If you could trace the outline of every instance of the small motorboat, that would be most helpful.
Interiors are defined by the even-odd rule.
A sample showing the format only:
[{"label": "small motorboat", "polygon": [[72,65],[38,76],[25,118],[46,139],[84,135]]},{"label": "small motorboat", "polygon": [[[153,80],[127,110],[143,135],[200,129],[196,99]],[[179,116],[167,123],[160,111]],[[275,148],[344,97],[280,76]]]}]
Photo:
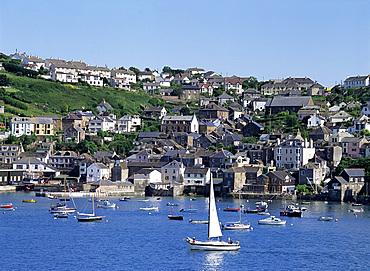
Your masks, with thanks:
[{"label": "small motorboat", "polygon": [[177,206],[180,204],[176,203],[171,203],[169,202],[165,205],[170,206]]},{"label": "small motorboat", "polygon": [[267,203],[263,201],[260,201],[255,203],[257,209],[261,208],[262,209],[267,209],[268,208],[268,204]]},{"label": "small motorboat", "polygon": [[244,209],[244,213],[257,213],[263,211],[261,209],[257,209],[251,210],[249,208],[245,210]]},{"label": "small motorboat", "polygon": [[15,211],[15,208],[1,208],[0,211]]},{"label": "small motorboat", "polygon": [[270,215],[270,214],[267,210],[267,209],[263,211],[256,213],[259,215]]},{"label": "small motorboat", "polygon": [[155,199],[158,201],[160,201],[162,199],[159,197]]},{"label": "small motorboat", "polygon": [[310,202],[302,202],[301,205],[310,205]]},{"label": "small motorboat", "polygon": [[97,208],[112,209],[116,208],[116,203],[112,203],[108,201],[103,201],[102,203],[97,205]]},{"label": "small motorboat", "polygon": [[223,211],[228,212],[238,212],[239,210],[239,208],[234,208],[228,207],[224,209],[223,210]]},{"label": "small motorboat", "polygon": [[353,209],[349,210],[350,212],[359,213],[364,212],[365,211],[361,208],[359,209]]},{"label": "small motorboat", "polygon": [[284,225],[286,224],[286,220],[282,220],[278,218],[277,218],[274,216],[270,216],[269,218],[263,219],[258,221],[259,224],[262,225]]},{"label": "small motorboat", "polygon": [[138,200],[136,201],[138,202],[149,202],[149,199],[140,199]]},{"label": "small motorboat", "polygon": [[189,209],[181,209],[180,212],[196,212],[197,210],[198,209],[194,209],[190,207]]},{"label": "small motorboat", "polygon": [[59,198],[60,201],[70,201],[70,198],[64,198],[66,197],[62,198]]},{"label": "small motorboat", "polygon": [[143,207],[139,208],[140,210],[145,211],[158,211],[159,209],[159,207],[153,207],[155,206],[151,207]]},{"label": "small motorboat", "polygon": [[194,224],[208,224],[208,221],[202,220],[194,220],[190,219],[189,222],[189,223]]},{"label": "small motorboat", "polygon": [[59,218],[68,218],[69,216],[69,214],[65,212],[63,213],[55,214],[54,217]]},{"label": "small motorboat", "polygon": [[119,201],[126,201],[124,202],[130,201],[130,197],[123,197],[125,198],[120,198]]},{"label": "small motorboat", "polygon": [[352,203],[352,206],[362,206],[362,204],[360,203]]},{"label": "small motorboat", "polygon": [[50,199],[58,199],[58,197],[50,195],[47,197]]},{"label": "small motorboat", "polygon": [[225,230],[246,230],[250,229],[250,223],[244,224],[239,222],[239,221],[237,222],[227,222],[221,227]]},{"label": "small motorboat", "polygon": [[190,201],[195,201],[197,199],[195,198],[190,198]]},{"label": "small motorboat", "polygon": [[330,221],[334,218],[330,217],[320,216],[318,219],[318,221]]},{"label": "small motorboat", "polygon": [[13,207],[12,203],[3,203],[1,204],[0,205],[1,210],[2,209],[7,208],[5,209],[12,208]]},{"label": "small motorboat", "polygon": [[22,202],[31,203],[36,203],[36,200],[32,199],[29,200],[23,199]]}]

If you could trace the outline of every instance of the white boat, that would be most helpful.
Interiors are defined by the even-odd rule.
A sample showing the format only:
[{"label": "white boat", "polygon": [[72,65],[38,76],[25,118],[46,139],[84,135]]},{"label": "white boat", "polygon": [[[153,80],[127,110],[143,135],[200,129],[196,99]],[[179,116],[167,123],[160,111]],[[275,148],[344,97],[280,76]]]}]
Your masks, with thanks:
[{"label": "white boat", "polygon": [[278,218],[277,218],[274,216],[270,216],[270,217],[265,219],[259,220],[258,224],[259,223],[261,225],[284,225],[286,224],[286,220],[282,220]]},{"label": "white boat", "polygon": [[149,202],[149,199],[139,199],[141,200],[137,200],[137,202]]},{"label": "white boat", "polygon": [[[233,243],[230,239],[230,242],[221,241],[219,238],[222,237],[222,234],[219,222],[215,200],[214,193],[213,184],[213,180],[211,177],[210,186],[209,206],[208,227],[208,240],[204,241],[199,241],[194,238],[187,237],[186,242],[188,246],[189,246],[191,250],[201,250],[224,251],[232,251],[239,250],[240,248],[239,242]],[[214,238],[218,238],[215,241]]]},{"label": "white boat", "polygon": [[330,217],[326,217],[322,216],[318,218],[318,221],[330,221],[334,218]]},{"label": "white boat", "polygon": [[140,210],[145,211],[156,211],[160,208],[159,207],[155,207],[153,206],[151,207],[143,207],[139,208]]},{"label": "white boat", "polygon": [[270,214],[267,210],[267,209],[264,211],[259,212],[256,214],[261,215],[270,215]]},{"label": "white boat", "polygon": [[112,203],[108,201],[103,201],[101,204],[97,205],[97,208],[111,209],[115,209],[116,207],[116,203]]},{"label": "white boat", "polygon": [[349,211],[356,213],[364,212],[365,211],[361,208],[359,209],[352,209]]},{"label": "white boat", "polygon": [[190,219],[189,222],[189,223],[194,224],[208,224],[208,221],[202,220],[194,220]]},{"label": "white boat", "polygon": [[[241,208],[239,208],[238,207],[239,217],[239,221],[237,222],[227,222],[221,226],[225,230],[248,230],[250,227],[250,223],[244,224],[241,220]],[[239,194],[239,206],[241,207],[240,198],[240,191]]]}]

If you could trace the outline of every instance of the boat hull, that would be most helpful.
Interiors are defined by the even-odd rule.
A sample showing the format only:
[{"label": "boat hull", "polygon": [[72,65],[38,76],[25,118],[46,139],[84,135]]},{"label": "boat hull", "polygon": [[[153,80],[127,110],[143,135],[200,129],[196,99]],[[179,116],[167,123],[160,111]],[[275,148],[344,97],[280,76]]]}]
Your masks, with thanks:
[{"label": "boat hull", "polygon": [[36,200],[22,200],[22,202],[31,203],[36,203]]},{"label": "boat hull", "polygon": [[189,223],[194,224],[208,224],[208,221],[196,220],[190,220]]},{"label": "boat hull", "polygon": [[250,224],[233,223],[231,223],[223,225],[223,229],[226,230],[246,230],[250,229]]},{"label": "boat hull", "polygon": [[156,211],[160,208],[156,207],[143,207],[138,209],[141,209],[139,210],[146,211]]},{"label": "boat hull", "polygon": [[98,216],[92,216],[88,217],[78,217],[77,220],[79,222],[102,222],[102,218],[104,217]]},{"label": "boat hull", "polygon": [[168,218],[171,220],[183,220],[183,216],[175,215],[168,215]]},{"label": "boat hull", "polygon": [[222,241],[195,241],[192,239],[188,237],[186,242],[190,249],[193,250],[214,251],[235,251],[240,249],[240,247],[238,243],[230,243]]},{"label": "boat hull", "polygon": [[223,211],[228,212],[237,212],[240,210],[237,208],[225,208],[227,209],[223,209]]},{"label": "boat hull", "polygon": [[302,212],[300,211],[292,211],[294,212],[288,211],[282,211],[281,213],[280,211],[280,216],[295,217],[302,217]]},{"label": "boat hull", "polygon": [[195,212],[198,210],[196,209],[181,209],[180,212]]}]

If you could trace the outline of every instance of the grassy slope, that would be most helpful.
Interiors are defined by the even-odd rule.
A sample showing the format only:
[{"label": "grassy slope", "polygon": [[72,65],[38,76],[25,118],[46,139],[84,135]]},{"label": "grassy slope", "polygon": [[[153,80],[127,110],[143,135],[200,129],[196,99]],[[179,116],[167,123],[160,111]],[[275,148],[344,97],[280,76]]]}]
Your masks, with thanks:
[{"label": "grassy slope", "polygon": [[[57,82],[40,79],[33,79],[24,77],[1,71],[1,73],[6,73],[10,81],[10,85],[12,88],[10,95],[15,98],[28,104],[29,110],[16,109],[17,111],[26,115],[51,114],[61,115],[66,114],[66,104],[71,112],[76,109],[95,109],[98,104],[104,99],[112,105],[118,115],[137,113],[140,105],[146,104],[151,97],[144,93],[137,93],[121,91],[109,87],[99,88],[90,87],[78,85],[64,84]],[[37,108],[36,104],[47,107],[43,110]]]}]

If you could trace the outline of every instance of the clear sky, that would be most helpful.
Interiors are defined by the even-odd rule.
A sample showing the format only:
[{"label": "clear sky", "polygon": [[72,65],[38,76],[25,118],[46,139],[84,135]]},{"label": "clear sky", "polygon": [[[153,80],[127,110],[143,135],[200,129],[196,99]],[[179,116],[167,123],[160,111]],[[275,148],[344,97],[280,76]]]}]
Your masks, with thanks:
[{"label": "clear sky", "polygon": [[107,65],[111,68],[123,66],[127,68],[133,66],[143,69],[147,67],[162,70],[163,66],[178,68],[200,67],[220,73],[224,76],[254,76],[261,80],[289,77],[302,77],[307,76],[329,87],[344,80],[348,76],[370,74],[370,1],[362,0],[280,0],[241,0],[207,1],[145,0],[115,1],[111,0],[63,1],[14,0],[1,2],[0,21],[0,52],[11,54],[16,50],[44,58],[59,58],[67,60],[82,60],[91,65]]}]

